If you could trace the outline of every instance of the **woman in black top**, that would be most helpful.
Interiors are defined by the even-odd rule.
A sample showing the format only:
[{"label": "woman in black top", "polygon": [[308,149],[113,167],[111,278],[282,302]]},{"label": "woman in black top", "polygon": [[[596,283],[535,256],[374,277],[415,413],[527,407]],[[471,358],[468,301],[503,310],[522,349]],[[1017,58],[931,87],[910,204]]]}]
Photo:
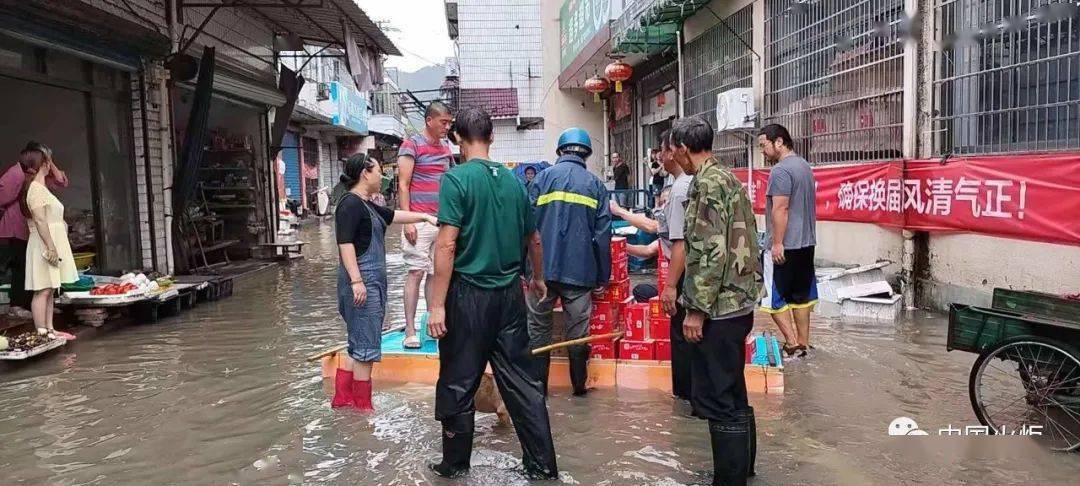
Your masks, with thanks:
[{"label": "woman in black top", "polygon": [[338,295],[339,311],[347,326],[348,351],[337,371],[332,407],[354,406],[362,411],[373,411],[371,400],[371,376],[372,364],[381,360],[381,334],[385,313],[387,295],[385,245],[386,228],[394,222],[403,224],[425,222],[437,224],[435,216],[415,212],[395,211],[373,203],[371,198],[380,192],[381,184],[381,168],[379,162],[361,153],[352,156],[346,161],[341,180],[349,189],[337,205],[335,217],[336,235],[341,263],[338,280]]}]

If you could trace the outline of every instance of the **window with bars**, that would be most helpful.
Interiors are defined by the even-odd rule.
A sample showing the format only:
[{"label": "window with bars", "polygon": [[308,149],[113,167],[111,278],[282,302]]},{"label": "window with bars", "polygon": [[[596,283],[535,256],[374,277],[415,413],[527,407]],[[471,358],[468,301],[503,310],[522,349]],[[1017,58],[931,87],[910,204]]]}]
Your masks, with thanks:
[{"label": "window with bars", "polygon": [[986,154],[1080,149],[1080,7],[1075,1],[1059,0],[935,0],[936,39],[934,80],[933,145],[936,154]]},{"label": "window with bars", "polygon": [[787,127],[795,139],[796,150],[814,164],[871,162],[901,157],[902,146],[903,108],[903,41],[899,33],[905,20],[904,0],[766,0],[765,94],[762,123],[778,123]]},{"label": "window with bars", "polygon": [[[701,116],[715,127],[717,95],[733,88],[752,87],[752,51],[747,45],[753,39],[752,5],[748,5],[691,41],[684,47],[684,113],[688,116]],[[750,140],[746,135],[722,133],[717,133],[713,146],[714,154],[723,162],[733,167],[746,167]]]}]

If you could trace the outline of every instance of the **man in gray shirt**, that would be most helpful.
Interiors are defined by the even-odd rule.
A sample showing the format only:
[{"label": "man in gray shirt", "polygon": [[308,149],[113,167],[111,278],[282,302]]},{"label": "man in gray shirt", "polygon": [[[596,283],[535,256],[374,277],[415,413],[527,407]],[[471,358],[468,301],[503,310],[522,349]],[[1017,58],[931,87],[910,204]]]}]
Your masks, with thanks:
[{"label": "man in gray shirt", "polygon": [[816,193],[813,172],[808,162],[794,152],[792,139],[787,129],[781,125],[771,124],[759,130],[758,144],[766,160],[772,164],[768,183],[766,209],[766,249],[764,260],[764,275],[767,292],[761,303],[761,309],[770,314],[785,338],[784,350],[790,356],[798,354],[802,358],[810,347],[809,340],[810,316],[817,299],[817,284],[814,266],[814,250],[816,243]]}]

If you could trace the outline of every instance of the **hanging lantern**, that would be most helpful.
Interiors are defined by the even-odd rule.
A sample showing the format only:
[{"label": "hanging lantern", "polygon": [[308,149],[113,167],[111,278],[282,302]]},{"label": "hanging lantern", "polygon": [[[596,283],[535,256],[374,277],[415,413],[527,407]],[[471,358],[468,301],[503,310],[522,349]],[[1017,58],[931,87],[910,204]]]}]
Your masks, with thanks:
[{"label": "hanging lantern", "polygon": [[605,68],[605,77],[615,83],[615,93],[622,93],[622,82],[628,80],[632,76],[633,70],[631,66],[618,58]]},{"label": "hanging lantern", "polygon": [[597,76],[593,76],[585,81],[584,85],[584,89],[589,92],[594,94],[594,102],[600,102],[600,94],[608,89],[609,84],[607,79]]}]

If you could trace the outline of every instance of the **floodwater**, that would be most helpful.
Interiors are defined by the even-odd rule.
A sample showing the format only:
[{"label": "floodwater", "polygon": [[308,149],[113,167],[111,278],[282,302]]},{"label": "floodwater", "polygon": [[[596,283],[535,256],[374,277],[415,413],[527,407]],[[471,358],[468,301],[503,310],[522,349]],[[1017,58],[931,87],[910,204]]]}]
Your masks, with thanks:
[{"label": "floodwater", "polygon": [[[303,357],[344,340],[334,297],[336,259],[330,226],[306,228],[307,259],[242,284],[233,298],[203,305],[181,316],[152,325],[114,325],[80,331],[80,340],[32,362],[0,366],[0,467],[6,484],[353,484],[378,485],[449,484],[525,484],[518,471],[519,446],[511,428],[498,426],[493,415],[480,414],[471,476],[451,482],[433,477],[425,465],[439,456],[439,428],[433,417],[433,388],[427,385],[376,383],[375,416],[330,410],[319,368]],[[787,365],[785,395],[751,397],[758,412],[759,447],[758,476],[751,485],[842,484],[1074,482],[1080,475],[1080,455],[1050,452],[1021,437],[887,437],[887,426],[897,416],[908,416],[934,436],[939,428],[977,424],[968,402],[967,379],[974,355],[945,352],[945,322],[941,317],[922,314],[895,324],[863,324],[833,320],[814,322],[815,356]],[[549,402],[562,483],[589,485],[667,485],[708,483],[711,458],[704,423],[687,417],[663,393],[598,390],[581,400],[557,389]],[[400,303],[401,258],[391,259],[391,278]],[[399,303],[389,310],[400,320]]]}]

